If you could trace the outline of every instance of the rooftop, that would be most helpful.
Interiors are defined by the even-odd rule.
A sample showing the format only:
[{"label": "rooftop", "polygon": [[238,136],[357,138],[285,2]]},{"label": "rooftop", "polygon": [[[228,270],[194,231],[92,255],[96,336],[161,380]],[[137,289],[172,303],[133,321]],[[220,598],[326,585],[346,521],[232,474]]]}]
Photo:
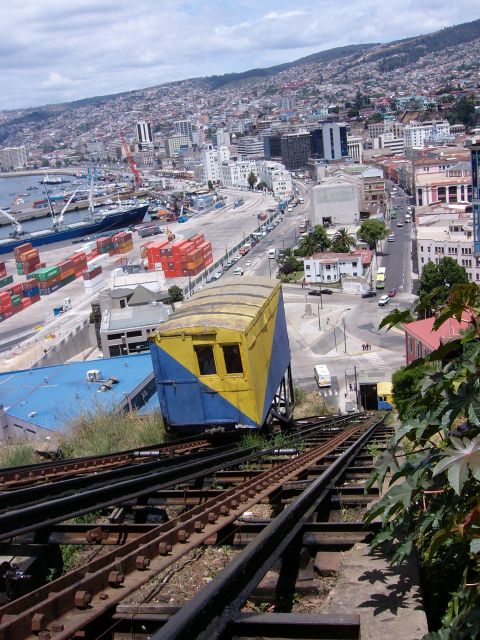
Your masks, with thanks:
[{"label": "rooftop", "polygon": [[446,321],[434,332],[433,325],[436,319],[433,317],[417,321],[403,325],[405,332],[421,342],[432,350],[437,349],[441,344],[447,340],[455,339],[460,336],[460,332],[468,329],[470,314],[464,313],[460,323],[454,318],[450,318]]},{"label": "rooftop", "polygon": [[[130,394],[147,380],[153,373],[152,361],[149,353],[130,356],[75,362],[59,365],[4,373],[0,374],[0,396],[7,415],[32,425],[52,430],[63,430],[70,421],[85,411],[93,411],[101,407],[111,411],[125,403],[125,394]],[[114,376],[119,381],[108,391],[100,392],[101,382],[87,382],[87,370],[100,369],[102,381]]]}]

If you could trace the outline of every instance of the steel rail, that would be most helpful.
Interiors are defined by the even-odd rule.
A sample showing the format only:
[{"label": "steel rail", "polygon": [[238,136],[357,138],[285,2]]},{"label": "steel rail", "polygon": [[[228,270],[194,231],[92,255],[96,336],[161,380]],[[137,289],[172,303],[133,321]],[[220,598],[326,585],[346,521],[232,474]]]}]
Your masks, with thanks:
[{"label": "steel rail", "polygon": [[[116,504],[134,500],[160,489],[165,489],[173,484],[209,475],[213,470],[217,471],[225,467],[250,461],[268,453],[273,453],[275,448],[256,453],[251,449],[237,450],[226,446],[217,449],[213,455],[210,450],[187,454],[179,461],[174,458],[144,462],[141,466],[129,465],[91,475],[84,475],[43,485],[37,485],[8,492],[0,493],[0,541],[6,539]],[[302,431],[302,436],[306,437],[325,427],[323,423],[318,427],[310,426]],[[330,426],[337,426],[345,423],[348,418],[342,417],[330,422]]]},{"label": "steel rail", "polygon": [[184,555],[233,522],[245,511],[280,488],[283,483],[293,479],[342,444],[368,429],[369,424],[357,424],[336,433],[329,441],[313,448],[241,484],[224,491],[222,495],[194,508],[163,524],[121,548],[101,556],[84,566],[0,608],[0,640],[23,640],[36,638],[39,631],[48,630],[52,640],[67,640],[106,613],[112,611],[113,606]]},{"label": "steel rail", "polygon": [[262,578],[299,534],[306,521],[314,512],[329,493],[332,485],[338,481],[356,455],[375,432],[378,423],[372,426],[364,433],[292,503],[278,516],[241,552],[235,557],[231,563],[183,607],[180,612],[172,617],[162,629],[150,636],[152,640],[216,640],[233,623],[240,613],[242,607],[250,594]]},{"label": "steel rail", "polygon": [[35,482],[44,482],[53,480],[59,477],[63,478],[72,475],[78,475],[82,473],[95,473],[116,466],[135,463],[142,463],[146,461],[144,453],[155,452],[158,458],[168,457],[203,447],[211,447],[211,442],[204,437],[195,436],[190,438],[123,451],[105,455],[87,456],[78,458],[0,469],[0,490],[15,488],[24,485],[30,485]]}]

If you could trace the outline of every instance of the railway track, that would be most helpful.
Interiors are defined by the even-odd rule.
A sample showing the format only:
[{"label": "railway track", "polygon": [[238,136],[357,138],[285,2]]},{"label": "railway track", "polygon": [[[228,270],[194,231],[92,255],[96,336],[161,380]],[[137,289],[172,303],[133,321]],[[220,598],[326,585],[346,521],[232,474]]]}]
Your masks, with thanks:
[{"label": "railway track", "polygon": [[[325,501],[332,502],[332,490],[342,478],[365,473],[365,466],[351,467],[353,459],[360,454],[366,442],[383,428],[377,415],[366,419],[352,418],[307,426],[304,431],[305,449],[295,447],[258,452],[225,450],[215,456],[203,455],[165,470],[116,482],[116,499],[107,485],[85,488],[81,493],[45,500],[25,506],[22,519],[17,508],[15,518],[9,510],[0,515],[3,538],[41,529],[43,542],[97,543],[105,547],[110,544],[122,545],[97,557],[84,566],[0,608],[0,640],[20,640],[38,638],[57,640],[75,637],[120,639],[134,636],[122,634],[122,625],[132,626],[132,613],[119,605],[123,600],[195,548],[224,538],[227,531],[239,545],[250,542],[228,567],[179,611],[138,610],[135,620],[156,639],[224,637],[224,633],[238,632],[247,637],[261,629],[290,625],[306,634],[291,637],[331,637],[307,634],[319,633],[320,622],[279,618],[266,620],[242,614],[241,607],[263,574],[294,545],[298,546],[311,523],[312,514],[320,514]],[[137,500],[147,497],[155,504],[184,504],[184,510],[159,526],[119,523],[81,525],[56,523],[66,520],[64,503],[74,502],[73,512]],[[242,515],[257,504],[282,497],[285,507],[279,516],[267,522],[241,522]],[[323,628],[354,629],[358,626],[354,620],[322,620]],[[34,527],[26,518],[43,507],[48,514],[43,523],[38,519]],[[222,489],[213,489],[207,478],[214,478],[222,484]],[[83,497],[84,507],[75,502]],[[165,484],[176,487],[166,491]],[[54,515],[56,507],[64,510]],[[353,487],[350,500],[356,495]]]}]

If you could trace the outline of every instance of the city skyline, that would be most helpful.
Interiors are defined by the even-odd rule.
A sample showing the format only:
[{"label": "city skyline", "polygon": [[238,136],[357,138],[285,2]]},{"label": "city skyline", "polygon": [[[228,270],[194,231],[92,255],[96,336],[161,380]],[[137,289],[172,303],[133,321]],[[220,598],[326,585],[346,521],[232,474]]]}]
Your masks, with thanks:
[{"label": "city skyline", "polygon": [[174,0],[167,5],[149,0],[141,0],[133,6],[124,0],[73,0],[67,6],[59,0],[24,3],[14,0],[8,7],[0,6],[0,16],[4,29],[0,60],[0,76],[4,89],[0,110],[25,108],[138,89],[187,78],[242,71],[291,61],[309,54],[339,46],[372,42],[386,42],[426,33],[474,19],[477,7],[472,0],[461,0],[456,3],[426,1],[419,6],[412,2],[401,3],[397,0],[386,5],[375,0],[352,0],[340,7],[331,0],[327,0],[320,5],[311,0],[263,2],[259,12],[253,0],[208,2]]}]

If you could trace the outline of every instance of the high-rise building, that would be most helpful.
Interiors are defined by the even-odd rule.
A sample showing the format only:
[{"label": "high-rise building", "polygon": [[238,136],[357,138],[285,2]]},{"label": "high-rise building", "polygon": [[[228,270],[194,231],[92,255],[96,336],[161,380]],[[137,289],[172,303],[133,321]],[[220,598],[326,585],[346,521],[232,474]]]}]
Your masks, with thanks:
[{"label": "high-rise building", "polygon": [[231,142],[230,141],[230,133],[223,129],[219,129],[212,133],[212,143],[214,147],[225,146],[229,146]]},{"label": "high-rise building", "polygon": [[142,121],[144,122],[138,122],[135,129],[136,137],[136,141],[138,145],[139,150],[153,148],[153,136],[152,127],[151,123]]},{"label": "high-rise building", "polygon": [[268,134],[263,137],[264,151],[264,157],[269,160],[273,158],[280,158],[282,154],[281,149],[281,134]]},{"label": "high-rise building", "polygon": [[27,165],[27,160],[26,147],[23,145],[19,147],[9,147],[0,149],[0,167],[8,171],[11,170],[23,168]]},{"label": "high-rise building", "polygon": [[472,200],[473,222],[474,255],[478,258],[480,255],[480,141],[475,140],[471,146],[471,163],[472,185]]},{"label": "high-rise building", "polygon": [[190,120],[181,120],[174,122],[174,134],[188,136],[191,142],[193,142],[193,126]]},{"label": "high-rise building", "polygon": [[322,158],[328,161],[338,160],[348,156],[347,129],[345,124],[333,123],[324,123],[310,132],[311,140],[311,152],[313,157],[318,158]]},{"label": "high-rise building", "polygon": [[254,158],[264,158],[264,148],[263,141],[258,138],[250,136],[246,136],[237,140],[237,150],[238,154],[245,158],[249,159]]},{"label": "high-rise building", "polygon": [[190,140],[188,136],[180,134],[177,134],[173,136],[165,139],[165,150],[167,157],[173,157],[178,155],[179,151],[183,148],[188,149],[190,145]]},{"label": "high-rise building", "polygon": [[282,162],[288,170],[293,171],[305,168],[308,159],[311,153],[311,142],[310,133],[306,132],[301,132],[285,134],[281,138],[281,154]]}]

